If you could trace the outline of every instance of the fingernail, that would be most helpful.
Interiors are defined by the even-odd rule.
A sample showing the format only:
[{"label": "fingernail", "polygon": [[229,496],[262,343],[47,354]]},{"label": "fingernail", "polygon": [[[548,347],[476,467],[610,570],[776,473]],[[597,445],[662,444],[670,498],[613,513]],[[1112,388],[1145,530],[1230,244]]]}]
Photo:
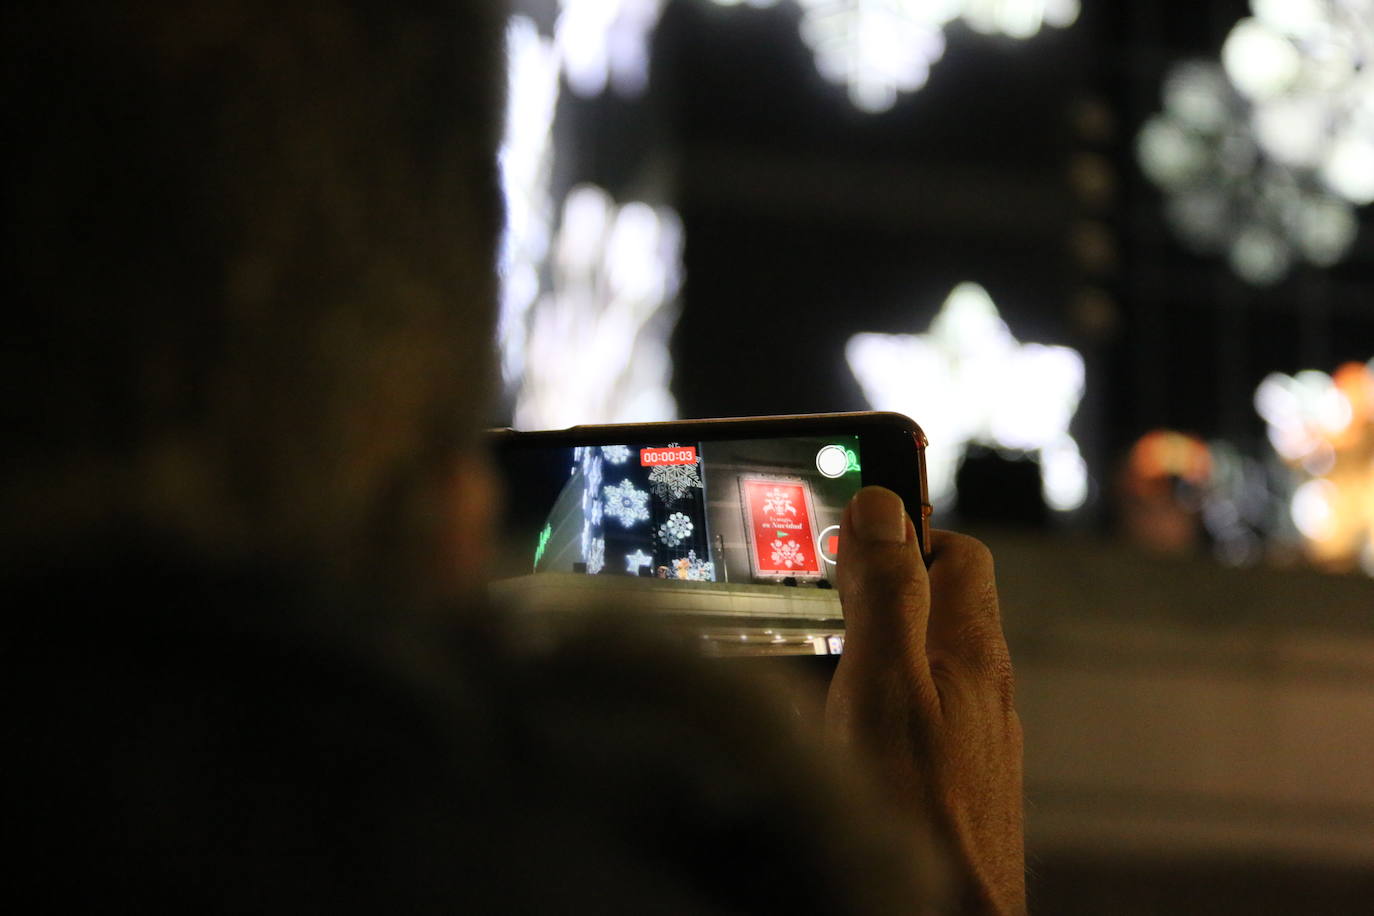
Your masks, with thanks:
[{"label": "fingernail", "polygon": [[873,542],[894,543],[904,543],[906,539],[906,514],[901,498],[891,491],[880,487],[868,487],[859,491],[851,501],[852,516],[855,532],[860,539]]}]

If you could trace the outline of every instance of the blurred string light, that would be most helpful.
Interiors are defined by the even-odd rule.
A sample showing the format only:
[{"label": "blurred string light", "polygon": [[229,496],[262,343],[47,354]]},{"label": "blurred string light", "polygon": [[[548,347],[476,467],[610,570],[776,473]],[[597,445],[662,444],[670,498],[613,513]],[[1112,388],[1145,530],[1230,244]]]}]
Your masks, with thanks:
[{"label": "blurred string light", "polygon": [[[917,91],[926,84],[931,67],[942,57],[946,47],[944,27],[959,19],[977,33],[1020,39],[1030,39],[1045,26],[1064,28],[1074,24],[1080,12],[1080,0],[793,0],[802,9],[801,36],[814,53],[818,70],[827,81],[846,87],[851,101],[858,109],[875,114],[893,107],[900,93]],[[775,6],[778,0],[710,0],[722,7],[748,6],[758,8]]]},{"label": "blurred string light", "polygon": [[1137,155],[1144,171],[1168,196],[1166,215],[1184,243],[1200,253],[1226,255],[1235,273],[1255,285],[1269,285],[1281,279],[1299,259],[1324,268],[1338,262],[1353,244],[1358,228],[1354,207],[1374,202],[1374,0],[1252,0],[1253,16],[1238,21],[1222,47],[1221,63],[1186,62],[1171,70],[1164,84],[1164,110],[1147,121],[1137,139]]},{"label": "blurred string light", "polygon": [[1257,388],[1254,405],[1268,426],[1268,438],[1278,456],[1292,469],[1298,482],[1290,504],[1291,520],[1305,541],[1307,551],[1316,563],[1334,569],[1346,569],[1358,564],[1374,576],[1374,359],[1367,364],[1347,363],[1332,375],[1309,369],[1292,376],[1279,373],[1268,375]]},{"label": "blurred string light", "polygon": [[873,409],[897,411],[918,418],[930,441],[927,456],[930,496],[937,503],[954,495],[956,471],[970,442],[1033,454],[1040,464],[1043,498],[1056,511],[1073,511],[1086,501],[1089,485],[1086,465],[1068,428],[1084,391],[1084,362],[1071,348],[1016,341],[986,291],[976,283],[966,282],[954,287],[926,334],[904,335],[864,333],[853,336],[845,347],[848,364]]},{"label": "blurred string light", "polygon": [[569,191],[552,247],[552,287],[538,299],[530,313],[524,373],[513,419],[521,428],[556,427],[588,422],[618,422],[675,417],[677,407],[668,389],[672,366],[666,343],[678,316],[674,298],[680,282],[681,226],[674,211],[633,201],[618,206],[606,191],[591,185],[581,185]]},{"label": "blurred string light", "polygon": [[501,282],[498,336],[503,378],[507,386],[515,386],[523,375],[527,317],[541,289],[540,275],[548,250],[554,213],[550,187],[553,159],[552,130],[559,93],[559,56],[552,42],[540,35],[534,22],[525,16],[512,16],[507,25],[507,102],[505,132],[498,154],[506,218],[500,253]]},{"label": "blurred string light", "polygon": [[[666,346],[677,316],[674,298],[680,284],[681,226],[673,210],[632,201],[617,205],[606,191],[587,184],[571,190],[559,209],[551,191],[554,158],[553,128],[559,100],[560,74],[570,74],[558,41],[545,38],[527,16],[513,16],[507,25],[508,89],[505,133],[499,156],[507,217],[501,248],[501,305],[498,333],[503,379],[514,401],[514,422],[525,428],[561,426],[573,423],[668,419],[677,414],[668,387],[672,367]],[[565,18],[574,4],[564,3]]]}]

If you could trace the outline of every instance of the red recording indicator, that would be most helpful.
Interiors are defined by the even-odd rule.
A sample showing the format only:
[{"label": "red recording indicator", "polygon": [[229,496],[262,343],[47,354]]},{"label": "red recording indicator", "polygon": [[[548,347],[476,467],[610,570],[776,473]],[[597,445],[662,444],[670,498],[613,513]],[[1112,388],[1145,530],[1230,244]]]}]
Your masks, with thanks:
[{"label": "red recording indicator", "polygon": [[645,448],[640,451],[641,466],[648,467],[671,465],[693,465],[697,463],[697,453],[695,447],[688,446],[684,447],[675,446],[662,448]]},{"label": "red recording indicator", "polygon": [[826,548],[827,553],[833,556],[838,556],[839,535],[831,535],[827,537]]}]

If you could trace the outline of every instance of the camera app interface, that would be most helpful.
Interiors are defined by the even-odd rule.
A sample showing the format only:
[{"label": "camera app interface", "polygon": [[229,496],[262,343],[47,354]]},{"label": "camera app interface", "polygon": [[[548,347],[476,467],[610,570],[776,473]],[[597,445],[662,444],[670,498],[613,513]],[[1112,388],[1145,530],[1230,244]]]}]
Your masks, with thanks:
[{"label": "camera app interface", "polygon": [[[833,590],[842,509],[861,485],[861,457],[857,435],[687,442],[631,442],[570,448],[513,448],[506,461],[509,527],[514,545],[526,545],[523,576],[532,588],[549,588],[552,576],[595,577],[603,584],[642,583],[636,604],[660,604],[681,614],[715,616],[719,633],[747,644],[763,641],[784,650],[829,654],[838,651],[843,639],[838,597]],[[643,588],[665,586],[646,600]],[[735,630],[723,624],[734,618]]]}]

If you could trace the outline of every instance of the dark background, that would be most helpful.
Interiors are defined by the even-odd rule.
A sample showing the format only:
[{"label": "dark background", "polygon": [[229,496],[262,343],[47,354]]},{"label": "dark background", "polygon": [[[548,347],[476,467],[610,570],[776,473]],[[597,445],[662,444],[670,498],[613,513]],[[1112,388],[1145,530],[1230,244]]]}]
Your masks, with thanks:
[{"label": "dark background", "polygon": [[[1160,83],[1170,65],[1195,56],[1216,60],[1230,26],[1249,11],[1245,0],[1085,2],[1079,20],[1069,29],[1046,28],[1029,41],[990,38],[955,24],[927,85],[882,114],[863,113],[817,74],[810,49],[798,37],[796,6],[725,8],[695,0],[669,3],[656,35],[650,92],[642,100],[565,98],[564,125],[576,135],[576,159],[559,170],[629,193],[655,187],[683,216],[686,238],[683,313],[672,344],[680,414],[689,417],[864,409],[866,404],[843,359],[844,342],[857,331],[922,332],[956,283],[971,279],[986,286],[1018,340],[1072,345],[1087,359],[1087,392],[1073,427],[1096,482],[1104,482],[1128,445],[1151,428],[1166,427],[1227,441],[1257,458],[1269,451],[1251,398],[1264,375],[1366,360],[1374,353],[1374,241],[1365,211],[1355,248],[1332,270],[1298,266],[1274,288],[1258,289],[1235,278],[1223,262],[1193,256],[1174,241],[1162,217],[1161,198],[1134,163],[1134,138],[1144,120],[1160,108]],[[1107,508],[1099,497],[1077,516],[1080,523],[1106,522]],[[1045,515],[1030,510],[1005,520],[1037,524]]]},{"label": "dark background", "polygon": [[[1171,66],[1192,57],[1216,61],[1226,33],[1250,9],[1246,0],[1085,0],[1078,22],[1022,41],[988,38],[954,24],[926,86],[879,115],[860,112],[819,74],[798,32],[796,7],[720,9],[703,0],[670,0],[656,35],[650,91],[642,99],[579,100],[564,92],[558,183],[593,180],[621,199],[646,199],[679,209],[686,237],[682,316],[672,342],[675,395],[684,418],[862,409],[867,406],[844,360],[844,343],[857,331],[923,333],[954,285],[967,279],[985,285],[1017,339],[1074,346],[1087,360],[1086,395],[1072,427],[1094,478],[1094,498],[1068,519],[1044,511],[1034,468],[979,450],[965,466],[957,527],[991,531],[1026,732],[1031,911],[1043,913],[1352,913],[1369,911],[1374,882],[1366,857],[1276,851],[1275,837],[1369,834],[1374,818],[1367,782],[1374,639],[1366,583],[1269,568],[1223,569],[1208,558],[1147,558],[1097,536],[1113,527],[1110,481],[1128,446],[1146,432],[1163,426],[1226,442],[1255,459],[1271,454],[1252,396],[1264,376],[1374,357],[1374,227],[1366,207],[1354,249],[1332,270],[1298,266],[1273,288],[1255,288],[1234,277],[1225,263],[1192,255],[1175,241],[1163,217],[1161,197],[1136,166],[1133,142],[1143,122],[1161,108],[1160,84]],[[1139,838],[1125,826],[1107,843],[1086,827],[1037,847],[1055,817],[1095,823],[1116,813],[1127,826],[1156,816],[1170,827]],[[1288,643],[1331,647],[1328,662],[1288,670],[1281,662]],[[1183,837],[1198,823],[1236,833],[1189,848]],[[1057,538],[997,534],[1013,525],[1077,529]],[[1220,760],[1245,772],[1207,784]]]}]

